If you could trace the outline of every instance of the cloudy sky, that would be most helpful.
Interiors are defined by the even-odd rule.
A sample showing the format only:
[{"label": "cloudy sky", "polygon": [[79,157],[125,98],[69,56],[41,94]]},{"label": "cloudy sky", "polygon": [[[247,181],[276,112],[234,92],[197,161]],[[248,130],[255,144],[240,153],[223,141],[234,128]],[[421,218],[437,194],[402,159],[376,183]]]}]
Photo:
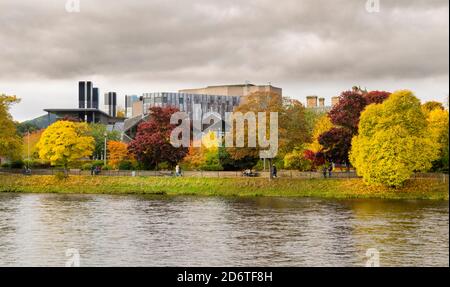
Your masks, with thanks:
[{"label": "cloudy sky", "polygon": [[168,0],[80,0],[80,12],[69,13],[66,9],[67,0],[0,0],[0,93],[17,94],[23,101],[12,110],[16,120],[29,119],[43,114],[42,108],[68,108],[77,106],[77,80],[92,80],[101,92],[116,91],[122,95],[158,91],[168,91],[212,85],[250,82],[256,84],[271,84],[283,88],[283,94],[304,101],[306,96],[314,94],[325,97],[329,103],[331,97],[354,85],[381,90],[412,89],[421,100],[447,101],[449,92],[449,0],[380,0],[379,12],[366,8],[368,0],[187,0],[180,1]]}]

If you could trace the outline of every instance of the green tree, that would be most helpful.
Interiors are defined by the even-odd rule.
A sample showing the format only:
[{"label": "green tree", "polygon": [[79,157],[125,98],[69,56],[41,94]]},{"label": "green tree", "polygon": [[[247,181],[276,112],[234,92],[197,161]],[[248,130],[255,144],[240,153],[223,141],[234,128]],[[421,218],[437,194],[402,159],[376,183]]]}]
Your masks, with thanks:
[{"label": "green tree", "polygon": [[414,172],[429,170],[438,154],[438,146],[429,137],[429,128],[424,114],[421,109],[420,101],[409,91],[403,90],[393,93],[384,103],[369,105],[361,115],[359,126],[359,134],[352,139],[352,148],[350,154],[350,161],[357,170],[358,175],[362,176],[365,182],[371,184],[381,184],[396,187],[401,186]]},{"label": "green tree", "polygon": [[93,154],[93,158],[97,159],[101,159],[102,158],[104,154],[105,144],[105,134],[106,132],[106,136],[107,142],[112,141],[120,141],[120,132],[116,131],[108,131],[106,125],[98,123],[93,123],[89,125],[90,133],[90,135],[94,138],[95,144],[95,146]]},{"label": "green tree", "polygon": [[15,160],[20,158],[21,151],[22,145],[22,138],[18,135],[16,126],[9,111],[10,106],[21,101],[15,96],[8,96],[2,94],[0,97],[0,157],[4,157]]}]

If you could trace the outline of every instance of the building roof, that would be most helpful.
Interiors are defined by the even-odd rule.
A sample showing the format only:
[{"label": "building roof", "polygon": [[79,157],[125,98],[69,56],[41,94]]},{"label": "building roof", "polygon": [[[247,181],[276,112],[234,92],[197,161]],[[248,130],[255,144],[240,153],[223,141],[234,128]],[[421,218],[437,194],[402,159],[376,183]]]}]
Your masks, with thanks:
[{"label": "building roof", "polygon": [[74,112],[72,113],[81,112],[92,112],[99,113],[107,117],[112,118],[110,115],[103,111],[99,109],[93,108],[65,108],[61,109],[45,109],[43,110],[50,113],[69,112]]}]

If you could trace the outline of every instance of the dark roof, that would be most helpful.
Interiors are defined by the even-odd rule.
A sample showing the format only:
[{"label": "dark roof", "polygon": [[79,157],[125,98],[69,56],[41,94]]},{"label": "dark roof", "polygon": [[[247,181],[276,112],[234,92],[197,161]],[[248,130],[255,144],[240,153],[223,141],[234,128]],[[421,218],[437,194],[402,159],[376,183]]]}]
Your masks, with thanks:
[{"label": "dark roof", "polygon": [[67,108],[65,109],[45,109],[43,110],[50,113],[69,112],[75,112],[73,113],[80,112],[93,112],[102,114],[107,117],[112,118],[110,115],[103,111],[99,109],[91,108],[75,108],[69,109],[71,108]]}]

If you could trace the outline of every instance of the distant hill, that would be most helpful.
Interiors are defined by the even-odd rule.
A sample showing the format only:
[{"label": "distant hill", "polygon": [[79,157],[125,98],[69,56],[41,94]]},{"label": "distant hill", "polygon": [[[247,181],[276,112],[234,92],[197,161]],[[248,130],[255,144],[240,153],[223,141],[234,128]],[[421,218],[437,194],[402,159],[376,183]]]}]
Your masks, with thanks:
[{"label": "distant hill", "polygon": [[56,116],[51,114],[50,115],[50,122],[48,114],[46,114],[36,118],[22,122],[20,123],[23,125],[30,125],[35,126],[39,129],[47,128],[50,124],[56,121]]}]

